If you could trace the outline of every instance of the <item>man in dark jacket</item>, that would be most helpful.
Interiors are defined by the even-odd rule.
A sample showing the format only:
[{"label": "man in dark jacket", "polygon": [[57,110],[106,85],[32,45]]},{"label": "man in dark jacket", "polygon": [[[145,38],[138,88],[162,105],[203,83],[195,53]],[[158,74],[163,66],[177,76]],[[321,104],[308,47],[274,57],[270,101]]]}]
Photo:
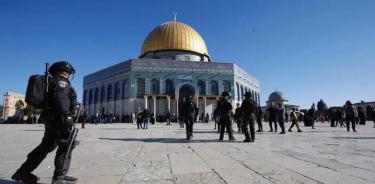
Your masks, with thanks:
[{"label": "man in dark jacket", "polygon": [[263,132],[263,128],[262,123],[263,114],[262,110],[260,106],[258,106],[258,109],[256,117],[257,119],[258,128],[257,132]]},{"label": "man in dark jacket", "polygon": [[229,135],[229,140],[235,140],[234,136],[233,135],[231,124],[231,113],[233,109],[232,104],[229,102],[230,98],[230,93],[228,92],[222,92],[222,95],[217,105],[219,116],[220,132],[220,136],[219,140],[223,140],[224,136],[225,129],[226,129]]},{"label": "man in dark jacket", "polygon": [[[255,129],[254,124],[255,126],[255,121],[256,117],[255,116],[257,112],[257,103],[252,99],[251,98],[251,93],[249,92],[245,92],[244,97],[245,95],[245,100],[243,101],[241,105],[241,109],[243,113],[243,130],[245,135],[245,139],[244,142],[254,142],[255,140]],[[248,126],[250,129],[250,133],[249,135],[249,131]]]},{"label": "man in dark jacket", "polygon": [[281,131],[280,134],[285,134],[285,130],[284,115],[284,108],[282,103],[279,103],[278,106],[276,113],[276,117],[277,121],[278,122],[280,127],[281,127]]},{"label": "man in dark jacket", "polygon": [[194,121],[195,109],[194,105],[192,101],[192,96],[188,95],[189,96],[186,96],[184,101],[182,104],[182,111],[183,119],[186,125],[186,139],[189,140],[193,137],[193,129]]},{"label": "man in dark jacket", "polygon": [[242,131],[243,126],[242,128],[243,124],[243,113],[240,106],[240,103],[237,103],[236,106],[234,117],[235,120],[238,128],[238,132],[240,133],[244,131]]},{"label": "man in dark jacket", "polygon": [[308,119],[309,120],[313,130],[314,128],[315,130],[314,124],[316,116],[315,115],[315,103],[313,103],[311,107],[308,111],[307,113]]},{"label": "man in dark jacket", "polygon": [[275,130],[275,132],[277,132],[277,128],[276,115],[276,111],[277,111],[276,107],[275,107],[273,102],[271,102],[270,107],[267,108],[267,110],[269,114],[269,124],[270,128],[269,132],[273,132],[272,124],[274,124]]},{"label": "man in dark jacket", "polygon": [[76,104],[76,93],[69,80],[70,75],[74,74],[75,70],[71,64],[65,61],[60,61],[55,63],[49,68],[49,72],[52,76],[52,78],[49,82],[49,91],[47,95],[47,102],[48,106],[43,110],[42,115],[45,125],[45,132],[42,141],[33,151],[29,153],[27,159],[11,178],[17,181],[21,181],[28,184],[37,183],[39,178],[32,174],[31,172],[36,169],[49,153],[58,148],[56,154],[54,163],[55,167],[54,174],[52,180],[52,184],[72,183],[76,183],[77,179],[66,175],[68,172],[71,158],[72,150],[79,142],[75,141],[71,150],[68,150],[67,140],[72,129],[71,123],[73,118],[72,112]]},{"label": "man in dark jacket", "polygon": [[355,120],[358,116],[358,113],[356,107],[353,105],[352,105],[351,101],[348,100],[345,105],[344,107],[346,123],[347,130],[349,133],[350,129],[350,122],[352,125],[353,132],[357,132],[355,128]]}]

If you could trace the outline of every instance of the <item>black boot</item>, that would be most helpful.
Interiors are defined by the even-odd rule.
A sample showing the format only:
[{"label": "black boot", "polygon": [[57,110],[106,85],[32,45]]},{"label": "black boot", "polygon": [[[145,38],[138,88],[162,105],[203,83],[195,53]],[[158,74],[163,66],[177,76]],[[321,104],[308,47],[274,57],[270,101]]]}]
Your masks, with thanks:
[{"label": "black boot", "polygon": [[20,172],[18,169],[15,174],[14,173],[12,177],[11,177],[12,179],[19,182],[20,181],[27,184],[36,184],[38,181],[39,179],[40,178],[36,176],[31,173]]},{"label": "black boot", "polygon": [[54,175],[53,179],[52,184],[75,184],[78,180],[77,178],[69,176],[59,176],[55,177]]}]

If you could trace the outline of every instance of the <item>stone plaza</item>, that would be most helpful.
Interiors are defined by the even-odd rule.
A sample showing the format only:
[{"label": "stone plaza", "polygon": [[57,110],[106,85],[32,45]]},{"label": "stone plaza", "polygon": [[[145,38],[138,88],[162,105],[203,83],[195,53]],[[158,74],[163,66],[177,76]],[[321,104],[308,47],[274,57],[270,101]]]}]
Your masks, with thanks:
[{"label": "stone plaza", "polygon": [[[223,183],[234,184],[257,183],[346,183],[350,184],[375,183],[375,129],[372,122],[367,122],[366,126],[358,126],[358,133],[347,132],[345,128],[332,128],[325,124],[316,123],[316,129],[312,130],[311,127],[302,127],[303,133],[291,132],[284,135],[266,132],[256,134],[256,143],[242,143],[244,135],[235,133],[236,141],[229,142],[226,134],[223,142],[218,141],[219,136],[213,128],[215,124],[211,123],[196,123],[194,129],[194,138],[190,141],[185,140],[185,131],[174,123],[170,126],[163,124],[150,125],[148,130],[137,130],[134,124],[106,124],[94,125],[88,124],[85,129],[80,129],[78,139],[82,142],[74,151],[70,174],[79,178],[79,183],[106,184],[130,183],[134,184],[157,183],[167,184],[192,183]],[[44,125],[9,125],[1,124],[0,129],[1,146],[0,151],[0,184],[6,184],[15,183],[9,178],[26,158],[28,152],[40,143],[44,129]],[[41,177],[41,183],[50,183],[54,168],[53,163],[54,153],[53,151],[33,173]],[[266,131],[269,123],[263,123]]]}]

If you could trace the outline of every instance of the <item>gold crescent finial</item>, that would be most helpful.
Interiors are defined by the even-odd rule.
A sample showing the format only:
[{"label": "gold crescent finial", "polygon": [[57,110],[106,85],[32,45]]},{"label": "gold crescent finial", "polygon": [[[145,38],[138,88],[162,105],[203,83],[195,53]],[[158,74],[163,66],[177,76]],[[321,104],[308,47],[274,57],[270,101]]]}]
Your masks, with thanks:
[{"label": "gold crescent finial", "polygon": [[175,12],[173,12],[173,21],[175,21],[176,23],[177,19],[177,13]]}]

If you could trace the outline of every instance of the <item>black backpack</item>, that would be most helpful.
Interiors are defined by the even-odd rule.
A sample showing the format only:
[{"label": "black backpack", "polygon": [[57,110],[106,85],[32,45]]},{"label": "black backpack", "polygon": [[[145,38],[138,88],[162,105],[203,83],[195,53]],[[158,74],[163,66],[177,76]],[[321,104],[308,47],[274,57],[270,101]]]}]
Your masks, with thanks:
[{"label": "black backpack", "polygon": [[36,109],[41,109],[45,108],[47,103],[46,104],[47,99],[48,87],[50,77],[48,75],[48,63],[46,63],[46,71],[45,75],[33,75],[29,77],[26,93],[26,95],[25,99],[26,103]]}]

